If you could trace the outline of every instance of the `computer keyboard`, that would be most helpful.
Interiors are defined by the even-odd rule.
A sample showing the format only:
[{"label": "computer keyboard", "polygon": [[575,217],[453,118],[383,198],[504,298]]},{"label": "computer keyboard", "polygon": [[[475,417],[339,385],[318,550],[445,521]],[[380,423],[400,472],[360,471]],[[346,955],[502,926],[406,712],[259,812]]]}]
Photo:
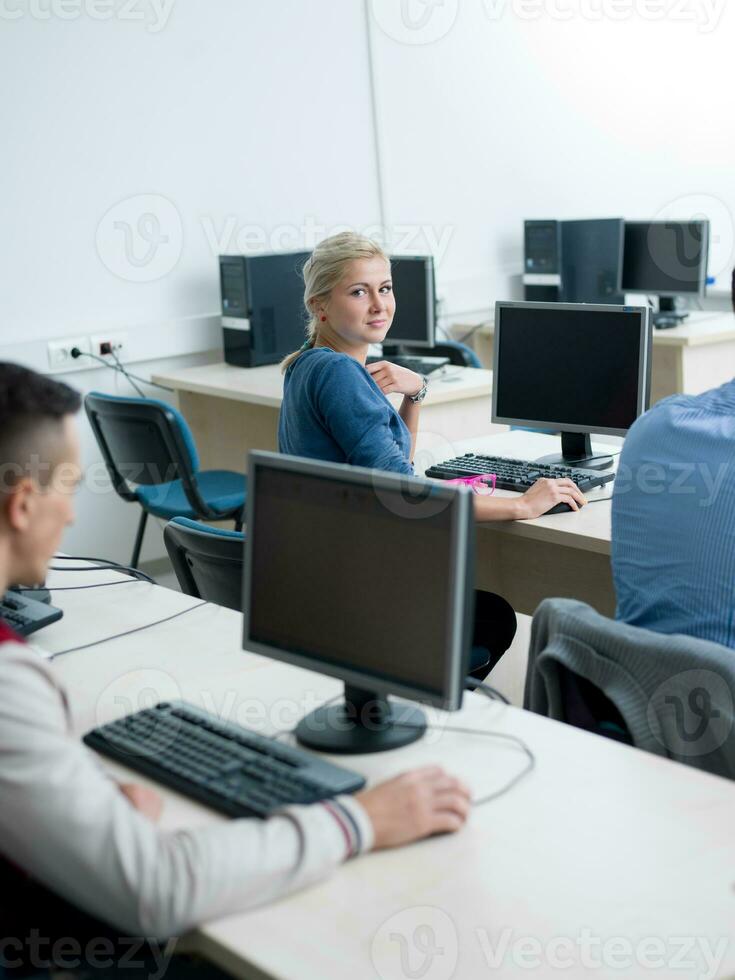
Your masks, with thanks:
[{"label": "computer keyboard", "polygon": [[572,480],[583,493],[596,487],[604,485],[614,479],[614,472],[608,471],[603,472],[570,466],[544,464],[526,460],[469,453],[430,467],[424,474],[428,477],[448,480],[490,473],[496,474],[496,487],[500,489],[524,492],[540,478],[567,478]]},{"label": "computer keyboard", "polygon": [[61,619],[64,614],[61,610],[18,592],[8,590],[0,600],[0,618],[16,633],[25,637]]},{"label": "computer keyboard", "polygon": [[231,817],[254,816],[264,818],[286,804],[307,804],[339,795],[356,792],[364,786],[365,780],[357,774],[298,749],[283,745],[233,724],[223,722],[206,712],[183,702],[165,702],[92,730],[83,738],[86,744],[101,753]]},{"label": "computer keyboard", "polygon": [[421,357],[413,356],[396,355],[387,357],[379,356],[369,356],[366,363],[371,364],[386,360],[397,365],[422,375],[428,375],[450,363],[448,357],[432,356]]}]

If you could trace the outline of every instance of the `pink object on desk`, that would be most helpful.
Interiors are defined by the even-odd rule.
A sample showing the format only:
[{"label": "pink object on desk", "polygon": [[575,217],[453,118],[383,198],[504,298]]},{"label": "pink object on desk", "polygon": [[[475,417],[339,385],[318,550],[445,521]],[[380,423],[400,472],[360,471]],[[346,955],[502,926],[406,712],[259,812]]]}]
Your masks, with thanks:
[{"label": "pink object on desk", "polygon": [[451,485],[463,485],[469,487],[475,494],[482,495],[490,495],[494,493],[497,479],[496,474],[481,474],[471,477],[459,478],[447,481]]}]

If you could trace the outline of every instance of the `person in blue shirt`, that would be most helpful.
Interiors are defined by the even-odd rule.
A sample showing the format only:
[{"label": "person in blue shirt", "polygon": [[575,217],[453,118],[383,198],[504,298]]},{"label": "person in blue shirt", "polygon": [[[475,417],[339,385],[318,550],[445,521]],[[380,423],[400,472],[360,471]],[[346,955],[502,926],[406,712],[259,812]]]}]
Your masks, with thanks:
[{"label": "person in blue shirt", "polygon": [[696,396],[681,394],[660,401],[634,424],[625,441],[613,494],[612,513],[612,566],[617,599],[617,618],[627,623],[667,634],[686,634],[735,648],[735,380]]},{"label": "person in blue shirt", "polygon": [[[284,396],[279,419],[279,450],[288,454],[412,475],[421,401],[425,392],[425,380],[418,374],[386,361],[366,365],[369,345],[383,342],[390,328],[396,308],[388,257],[376,243],[348,231],[319,243],[304,267],[305,304],[309,318],[306,344],[284,360]],[[585,501],[575,484],[568,480],[540,480],[522,496],[512,498],[474,497],[476,519],[483,521],[537,517],[562,501],[576,511]],[[483,678],[511,644],[516,628],[515,614],[504,598],[478,591],[475,615],[474,677]],[[386,396],[395,393],[404,396],[397,410]]]}]

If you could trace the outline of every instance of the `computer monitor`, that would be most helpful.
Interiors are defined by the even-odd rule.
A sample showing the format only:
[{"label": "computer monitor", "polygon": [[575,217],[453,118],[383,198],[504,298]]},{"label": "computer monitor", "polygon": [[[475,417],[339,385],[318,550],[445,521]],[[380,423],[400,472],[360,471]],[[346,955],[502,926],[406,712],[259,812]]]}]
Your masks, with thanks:
[{"label": "computer monitor", "polygon": [[624,220],[620,218],[563,221],[561,230],[562,302],[573,303],[621,304],[625,301],[621,286],[624,237]]},{"label": "computer monitor", "polygon": [[372,752],[395,748],[420,738],[425,729],[424,713],[413,705],[388,701],[389,693],[449,710],[459,710],[468,669],[473,620],[474,532],[471,495],[464,490],[416,478],[264,452],[250,452],[244,592],[244,649],[345,681],[345,701],[317,709],[302,720],[295,733],[298,740],[309,747],[336,753]]},{"label": "computer monitor", "polygon": [[597,458],[592,453],[590,433],[624,436],[635,420],[647,409],[650,397],[651,341],[650,311],[646,308],[575,304],[498,302],[495,315],[492,421],[496,423],[561,430],[561,455],[547,456],[542,461],[600,469],[612,464],[609,457]]},{"label": "computer monitor", "polygon": [[639,293],[659,296],[659,313],[653,317],[656,326],[672,326],[686,318],[687,313],[677,310],[676,297],[690,295],[701,297],[705,295],[710,232],[709,221],[703,220],[684,222],[665,221],[653,222],[626,222],[623,270],[623,288],[626,293]]},{"label": "computer monitor", "polygon": [[384,345],[384,352],[388,348],[398,348],[402,345],[421,348],[432,348],[435,344],[435,320],[436,300],[433,256],[413,256],[399,255],[391,257],[391,274],[394,294],[396,302],[396,311],[392,326]]}]

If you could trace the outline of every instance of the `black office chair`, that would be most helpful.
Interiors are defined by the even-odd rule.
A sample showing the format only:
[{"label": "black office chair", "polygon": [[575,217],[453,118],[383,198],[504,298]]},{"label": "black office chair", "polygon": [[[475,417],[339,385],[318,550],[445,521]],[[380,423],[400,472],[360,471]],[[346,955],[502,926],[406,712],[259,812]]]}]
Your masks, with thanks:
[{"label": "black office chair", "polygon": [[242,515],[246,497],[246,478],[241,474],[229,471],[200,471],[197,451],[189,426],[179,411],[166,403],[155,399],[118,397],[94,392],[85,397],[85,408],[115,490],[123,500],[140,503],[142,510],[130,565],[137,568],[147,520],[148,513],[169,520],[178,516],[211,520],[233,519],[237,530],[242,529]]},{"label": "black office chair", "polygon": [[413,356],[427,356],[448,357],[451,365],[474,368],[481,368],[482,366],[478,356],[472,348],[458,341],[443,341],[430,349],[414,347],[407,345],[401,345],[401,353]]},{"label": "black office chair", "polygon": [[244,545],[244,533],[208,526],[190,519],[177,517],[168,523],[164,530],[164,542],[180,586],[185,594],[240,611],[242,607],[242,588]]}]

